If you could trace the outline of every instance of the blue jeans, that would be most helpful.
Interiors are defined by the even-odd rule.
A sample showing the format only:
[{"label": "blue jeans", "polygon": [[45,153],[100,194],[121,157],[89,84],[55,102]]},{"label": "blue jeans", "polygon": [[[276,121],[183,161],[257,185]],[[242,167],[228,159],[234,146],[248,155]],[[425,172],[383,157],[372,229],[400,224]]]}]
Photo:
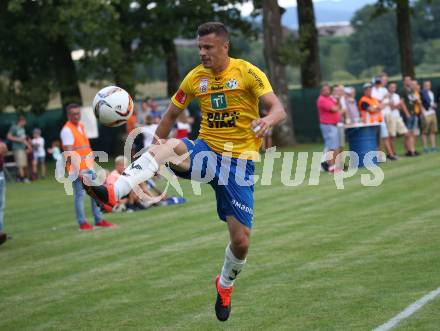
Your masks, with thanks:
[{"label": "blue jeans", "polygon": [[3,230],[4,224],[4,216],[5,198],[5,192],[6,188],[5,183],[5,179],[3,171],[0,170],[0,232],[4,231]]},{"label": "blue jeans", "polygon": [[[85,192],[82,186],[81,180],[77,177],[72,183],[74,195],[74,201],[76,216],[78,224],[83,224],[86,220],[84,209],[84,198]],[[91,199],[92,212],[94,217],[95,224],[102,220],[102,214],[100,210],[95,201]]]}]

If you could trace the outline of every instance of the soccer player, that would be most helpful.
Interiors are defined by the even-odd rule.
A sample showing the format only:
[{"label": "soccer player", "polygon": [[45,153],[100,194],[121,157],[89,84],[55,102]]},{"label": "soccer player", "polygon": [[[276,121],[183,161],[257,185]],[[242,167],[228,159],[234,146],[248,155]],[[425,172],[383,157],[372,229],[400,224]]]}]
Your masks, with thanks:
[{"label": "soccer player", "polygon": [[[253,182],[254,164],[263,138],[273,126],[284,120],[286,115],[283,106],[273,91],[265,74],[256,67],[246,61],[229,57],[229,35],[225,26],[217,21],[201,24],[197,30],[199,54],[202,63],[187,74],[174,96],[156,131],[159,141],[130,165],[113,185],[105,186],[87,186],[87,180],[83,178],[87,192],[99,202],[104,209],[109,210],[136,185],[152,177],[159,170],[159,165],[168,162],[178,176],[189,179],[201,179],[201,173],[210,174],[212,178],[209,182],[216,194],[218,217],[227,223],[231,241],[226,248],[223,267],[215,282],[217,297],[215,308],[217,318],[221,321],[227,321],[231,310],[231,296],[235,279],[245,265],[249,246],[253,215]],[[194,142],[186,138],[181,140],[176,138],[166,139],[176,120],[194,97],[199,99],[202,116],[202,121],[199,136]],[[259,99],[268,111],[265,117],[259,118],[258,105]],[[225,152],[230,156],[222,156]]]}]

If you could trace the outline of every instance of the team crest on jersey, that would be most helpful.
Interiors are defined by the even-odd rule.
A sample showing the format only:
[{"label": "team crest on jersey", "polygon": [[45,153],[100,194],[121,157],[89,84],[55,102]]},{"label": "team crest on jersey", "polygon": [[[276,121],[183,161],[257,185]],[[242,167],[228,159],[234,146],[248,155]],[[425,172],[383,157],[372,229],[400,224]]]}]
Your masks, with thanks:
[{"label": "team crest on jersey", "polygon": [[229,89],[234,89],[238,87],[238,81],[236,79],[232,78],[227,81],[226,86]]},{"label": "team crest on jersey", "polygon": [[200,88],[200,93],[206,93],[208,90],[208,78],[202,78],[200,81],[199,90]]}]

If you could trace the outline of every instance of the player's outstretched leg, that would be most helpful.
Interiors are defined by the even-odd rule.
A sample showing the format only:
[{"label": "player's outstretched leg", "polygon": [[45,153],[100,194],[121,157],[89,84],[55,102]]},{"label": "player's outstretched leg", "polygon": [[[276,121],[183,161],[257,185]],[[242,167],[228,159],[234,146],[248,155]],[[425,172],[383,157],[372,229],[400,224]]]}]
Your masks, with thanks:
[{"label": "player's outstretched leg", "polygon": [[215,310],[217,318],[221,321],[226,321],[229,317],[231,310],[231,295],[233,291],[235,279],[241,271],[246,262],[246,257],[249,245],[250,229],[245,226],[233,217],[227,217],[227,221],[230,234],[231,241],[226,248],[225,253],[225,260],[220,275],[216,277],[215,283],[217,292],[217,297],[215,305]]},{"label": "player's outstretched leg", "polygon": [[150,149],[129,165],[118,179],[113,185],[102,185],[94,186],[90,184],[85,176],[82,179],[84,188],[88,195],[95,199],[104,211],[111,212],[116,203],[121,199],[127,195],[139,184],[153,177],[159,169],[160,164],[170,162],[185,170],[189,169],[189,164],[188,151],[186,146],[181,140],[175,139],[162,140],[160,144],[152,146]]}]

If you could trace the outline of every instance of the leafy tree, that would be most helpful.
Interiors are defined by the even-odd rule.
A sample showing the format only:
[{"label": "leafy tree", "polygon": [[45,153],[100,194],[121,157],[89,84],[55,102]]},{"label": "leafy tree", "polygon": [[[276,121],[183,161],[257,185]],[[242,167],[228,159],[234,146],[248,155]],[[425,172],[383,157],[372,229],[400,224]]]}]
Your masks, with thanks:
[{"label": "leafy tree", "polygon": [[387,8],[391,8],[395,10],[396,20],[396,25],[399,48],[400,62],[401,72],[403,76],[408,76],[415,77],[415,68],[413,51],[413,47],[411,25],[411,9],[409,0],[378,0],[376,7],[376,15],[379,15],[383,12],[385,12]]},{"label": "leafy tree", "polygon": [[281,23],[282,9],[278,4],[277,0],[262,0],[261,5],[263,16],[264,54],[269,77],[273,85],[274,90],[280,98],[287,111],[287,120],[274,128],[274,140],[277,145],[282,146],[295,145],[295,139],[293,129],[291,110],[291,106],[288,95],[288,89],[285,70],[285,64],[282,60],[281,53],[281,46],[283,43]]},{"label": "leafy tree", "polygon": [[60,92],[63,106],[71,102],[81,103],[81,97],[78,85],[78,76],[75,65],[71,57],[71,51],[77,47],[87,49],[103,29],[101,18],[106,15],[108,7],[106,2],[90,0],[77,1],[59,0],[46,1],[40,0],[6,0],[1,2],[0,9],[0,34],[7,37],[0,40],[0,66],[1,74],[6,77],[10,99],[6,102],[13,105],[20,110],[31,104],[31,110],[35,112],[44,111],[50,95],[55,92]]},{"label": "leafy tree", "polygon": [[297,8],[299,28],[299,45],[301,56],[301,83],[304,88],[308,88],[319,87],[321,76],[319,55],[318,32],[315,23],[315,18],[313,2],[312,0],[297,0]]},{"label": "leafy tree", "polygon": [[423,40],[440,38],[440,24],[438,24],[440,17],[440,0],[419,0],[414,3],[412,15],[413,19],[413,28],[419,38]]},{"label": "leafy tree", "polygon": [[208,21],[221,21],[231,29],[236,29],[249,34],[253,31],[250,23],[242,18],[239,10],[232,5],[244,2],[243,0],[210,0],[206,1],[184,0],[177,1],[173,0],[165,0],[161,1],[153,1],[149,7],[148,16],[144,23],[148,32],[145,40],[154,45],[156,54],[163,57],[166,64],[167,92],[170,97],[178,88],[180,81],[180,73],[178,69],[178,53],[174,40],[178,37],[195,38],[197,27],[202,23]]},{"label": "leafy tree", "polygon": [[354,34],[349,38],[350,48],[350,59],[348,63],[348,68],[351,73],[357,76],[363,71],[369,68],[379,65],[383,65],[388,73],[395,74],[399,71],[399,58],[397,36],[395,27],[396,21],[395,15],[388,9],[379,16],[375,16],[376,10],[374,6],[368,5],[357,11],[351,21],[351,23],[355,30]]}]

